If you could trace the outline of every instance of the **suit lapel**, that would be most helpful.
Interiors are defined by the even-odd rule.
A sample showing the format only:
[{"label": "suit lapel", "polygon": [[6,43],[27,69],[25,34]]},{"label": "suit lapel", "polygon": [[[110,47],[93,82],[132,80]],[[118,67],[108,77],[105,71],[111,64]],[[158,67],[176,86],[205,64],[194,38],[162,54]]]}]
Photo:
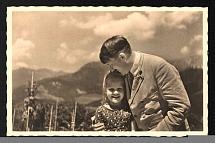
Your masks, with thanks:
[{"label": "suit lapel", "polygon": [[128,100],[129,104],[129,105],[133,102],[134,98],[136,95],[140,87],[140,86],[142,83],[144,79],[144,71],[142,67],[143,66],[144,58],[143,54],[141,52],[140,62],[139,60],[138,68],[134,74],[134,78],[132,86],[131,95],[130,99]]}]

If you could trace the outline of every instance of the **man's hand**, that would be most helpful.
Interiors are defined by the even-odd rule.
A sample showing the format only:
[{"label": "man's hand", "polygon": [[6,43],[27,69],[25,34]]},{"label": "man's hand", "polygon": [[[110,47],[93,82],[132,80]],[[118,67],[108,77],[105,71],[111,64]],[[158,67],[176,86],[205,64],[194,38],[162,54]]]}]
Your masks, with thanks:
[{"label": "man's hand", "polygon": [[95,123],[97,124],[93,124],[92,127],[94,131],[100,131],[104,130],[104,123]]}]

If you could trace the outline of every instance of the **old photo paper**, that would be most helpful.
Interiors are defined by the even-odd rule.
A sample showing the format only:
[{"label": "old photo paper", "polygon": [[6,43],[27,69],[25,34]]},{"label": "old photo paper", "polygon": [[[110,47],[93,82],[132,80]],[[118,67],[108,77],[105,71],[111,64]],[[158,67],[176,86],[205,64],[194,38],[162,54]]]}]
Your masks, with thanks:
[{"label": "old photo paper", "polygon": [[[208,129],[208,86],[207,82],[208,78],[207,71],[208,53],[208,24],[207,20],[208,16],[208,9],[204,7],[99,7],[23,7],[7,7],[7,136],[159,136],[176,136],[199,135],[207,135]],[[163,58],[176,67],[180,75],[189,97],[191,104],[191,109],[187,119],[190,126],[190,131],[170,131],[166,132],[160,131],[131,131],[121,132],[93,131],[91,127],[92,123],[92,118],[97,107],[101,104],[102,94],[102,82],[104,75],[108,70],[107,66],[102,64],[99,59],[99,54],[101,46],[105,40],[115,35],[124,35],[130,43],[133,50],[159,56]],[[34,107],[28,108],[31,100]],[[30,93],[33,94],[34,98],[32,101]]]}]

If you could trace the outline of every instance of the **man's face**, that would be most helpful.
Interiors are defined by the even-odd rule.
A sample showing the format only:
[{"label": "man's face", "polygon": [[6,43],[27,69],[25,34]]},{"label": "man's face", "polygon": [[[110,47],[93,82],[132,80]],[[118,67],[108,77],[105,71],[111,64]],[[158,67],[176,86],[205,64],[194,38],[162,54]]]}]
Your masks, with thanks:
[{"label": "man's face", "polygon": [[109,81],[107,82],[106,91],[107,97],[111,103],[113,105],[117,105],[121,104],[121,102],[124,96],[124,91],[122,81],[116,79],[116,80]]},{"label": "man's face", "polygon": [[115,59],[116,58],[111,58],[107,63],[108,67],[109,65],[111,70],[116,69],[118,71],[123,75],[127,74],[128,73],[130,69],[128,69],[126,64],[125,61],[124,61],[119,58]]}]

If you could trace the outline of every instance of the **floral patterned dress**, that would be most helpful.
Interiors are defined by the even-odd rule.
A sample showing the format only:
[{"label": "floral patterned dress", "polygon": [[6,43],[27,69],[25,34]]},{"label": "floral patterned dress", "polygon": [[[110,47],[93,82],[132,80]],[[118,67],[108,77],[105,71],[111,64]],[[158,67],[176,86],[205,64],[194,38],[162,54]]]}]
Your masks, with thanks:
[{"label": "floral patterned dress", "polygon": [[123,110],[122,108],[121,110],[111,109],[111,108],[104,105],[102,105],[98,107],[95,114],[95,123],[104,123],[105,128],[104,131],[130,131],[131,129],[131,113],[128,112]]}]

